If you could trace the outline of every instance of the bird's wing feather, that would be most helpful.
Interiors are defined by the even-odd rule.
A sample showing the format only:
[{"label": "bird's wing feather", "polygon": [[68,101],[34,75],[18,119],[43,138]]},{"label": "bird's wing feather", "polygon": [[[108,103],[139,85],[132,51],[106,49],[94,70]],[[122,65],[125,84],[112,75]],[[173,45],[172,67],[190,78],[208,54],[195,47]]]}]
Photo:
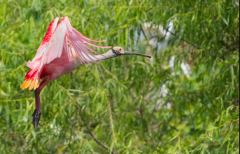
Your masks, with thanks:
[{"label": "bird's wing feather", "polygon": [[32,61],[28,61],[27,66],[32,69],[37,69],[40,63],[43,53],[46,49],[52,36],[55,31],[56,30],[59,18],[60,17],[56,17],[49,25],[48,29],[44,38],[42,42],[41,43],[40,47],[39,47],[35,56]]},{"label": "bird's wing feather", "polygon": [[[68,18],[69,17],[64,17],[62,21],[63,22],[66,24],[67,28],[66,42],[67,42],[73,47],[80,62],[82,64],[88,63],[91,64],[91,62],[96,62],[97,60],[95,56],[93,56],[91,52],[93,52],[97,54],[102,55],[91,48],[86,44],[88,44],[92,46],[103,48],[111,48],[111,46],[103,46],[97,45],[93,43],[89,42],[90,41],[88,40],[97,42],[101,42],[103,41],[99,41],[91,39],[85,36],[80,33],[75,29],[72,27]],[[68,48],[66,48],[68,44],[66,43],[65,42],[65,47],[68,53],[69,53],[68,50],[69,52]]]},{"label": "bird's wing feather", "polygon": [[91,52],[102,55],[91,48],[87,45],[85,44],[88,44],[92,46],[103,48],[111,48],[111,46],[100,46],[90,42],[88,41],[102,42],[100,41],[93,40],[85,36],[80,33],[75,29],[72,27],[68,18],[69,17],[66,17],[61,19],[63,20],[54,28],[54,27],[58,20],[56,22],[56,18],[50,25],[50,27],[53,22],[54,23],[53,27],[51,31],[51,35],[48,35],[49,29],[35,56],[33,60],[28,62],[27,65],[30,68],[35,70],[36,68],[38,71],[38,78],[39,80],[40,76],[43,66],[50,63],[51,62],[55,59],[61,57],[63,51],[67,51],[69,60],[70,61],[75,58],[73,56],[73,52],[72,48],[74,48],[74,50],[81,64],[89,63],[97,61],[96,57],[93,56]]},{"label": "bird's wing feather", "polygon": [[42,57],[40,59],[40,64],[38,68],[38,79],[40,79],[40,77],[42,70],[43,66],[52,62],[54,59],[62,57],[61,56],[64,48],[65,38],[67,30],[67,28],[65,24],[58,24],[58,25],[55,31],[49,41],[49,43],[47,47],[43,50]]},{"label": "bird's wing feather", "polygon": [[51,38],[45,54],[44,53],[44,58],[45,60],[43,64],[48,64],[52,61],[57,58],[60,58],[62,54],[64,42],[64,40],[67,30],[67,28],[65,24],[59,24],[57,28]]}]

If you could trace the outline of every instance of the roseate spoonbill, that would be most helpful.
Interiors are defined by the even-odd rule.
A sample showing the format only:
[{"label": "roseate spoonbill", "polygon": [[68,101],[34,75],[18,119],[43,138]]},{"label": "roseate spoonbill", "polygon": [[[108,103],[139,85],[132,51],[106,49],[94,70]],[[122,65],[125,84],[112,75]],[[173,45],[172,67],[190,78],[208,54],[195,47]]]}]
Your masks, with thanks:
[{"label": "roseate spoonbill", "polygon": [[[39,96],[42,89],[50,82],[62,76],[71,72],[81,65],[95,63],[99,61],[107,59],[116,57],[122,55],[137,55],[151,58],[150,56],[134,53],[127,51],[120,47],[114,47],[104,54],[98,53],[88,46],[86,44],[97,47],[104,48],[112,48],[109,46],[101,46],[94,44],[88,41],[102,42],[100,41],[93,40],[83,35],[71,26],[70,22],[68,17],[63,17],[60,23],[58,24],[59,17],[56,17],[50,24],[46,34],[42,42],[39,47],[35,56],[32,61],[27,62],[26,66],[30,68],[25,77],[24,82],[21,86],[22,89],[29,88],[29,90],[35,89],[35,96],[36,108],[33,114],[33,124],[38,130],[38,125],[41,115],[40,98]],[[99,55],[93,55],[91,52],[98,54]],[[40,79],[42,81],[40,84]]]}]

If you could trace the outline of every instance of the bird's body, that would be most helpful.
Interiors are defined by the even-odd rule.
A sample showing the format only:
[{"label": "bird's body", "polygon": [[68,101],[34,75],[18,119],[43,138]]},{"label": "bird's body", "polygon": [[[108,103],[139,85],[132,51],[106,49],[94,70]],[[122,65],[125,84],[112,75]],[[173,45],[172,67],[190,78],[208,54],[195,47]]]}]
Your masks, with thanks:
[{"label": "bird's body", "polygon": [[[64,17],[58,25],[59,18],[57,16],[52,22],[49,27],[45,36],[35,56],[32,61],[28,61],[27,65],[30,69],[26,75],[25,80],[21,87],[22,89],[29,88],[29,90],[35,89],[36,108],[33,114],[33,122],[34,126],[38,127],[38,123],[40,119],[41,111],[40,103],[40,99],[39,95],[41,90],[50,82],[60,77],[73,71],[80,65],[95,63],[102,60],[111,58],[122,55],[138,55],[148,57],[148,56],[130,52],[125,50],[120,47],[115,47],[103,55],[95,51],[85,44],[97,47],[104,48],[112,48],[109,46],[100,46],[92,43],[88,41],[100,42],[86,37],[73,28],[70,23],[68,17]],[[91,54],[92,51],[93,52],[99,55],[95,55]],[[40,79],[42,81],[40,84]]]},{"label": "bird's body", "polygon": [[78,57],[74,57],[74,60],[69,60],[67,53],[64,50],[62,53],[62,56],[53,60],[53,61],[48,64],[45,64],[42,69],[42,71],[40,75],[40,79],[48,79],[49,82],[58,78],[65,74],[71,73],[73,71],[77,68],[80,64],[77,58]]},{"label": "bird's body", "polygon": [[[68,17],[62,18],[62,21],[57,25],[59,19],[57,16],[52,22],[49,27],[45,36],[33,60],[28,62],[27,65],[31,70],[26,74],[25,81],[21,87],[24,89],[29,87],[29,90],[40,88],[41,89],[48,83],[53,80],[58,78],[63,75],[71,72],[79,66],[79,65],[89,63],[89,64],[94,63],[99,60],[87,50],[89,50],[98,54],[101,55],[86,45],[87,44],[103,48],[111,48],[108,46],[99,46],[88,41],[91,40],[96,41],[86,37],[73,28],[72,28]],[[40,79],[44,79],[44,83],[40,84]]]}]

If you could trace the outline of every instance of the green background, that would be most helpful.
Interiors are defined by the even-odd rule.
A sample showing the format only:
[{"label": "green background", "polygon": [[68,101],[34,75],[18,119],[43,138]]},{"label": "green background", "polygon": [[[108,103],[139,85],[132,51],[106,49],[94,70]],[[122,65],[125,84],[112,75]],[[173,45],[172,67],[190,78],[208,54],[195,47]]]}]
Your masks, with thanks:
[{"label": "green background", "polygon": [[[145,0],[141,1],[133,0],[128,1],[120,0],[97,1],[93,0],[86,1],[62,0],[58,1],[26,0],[0,0],[0,70],[1,74],[0,83],[0,153],[130,153],[235,153],[239,152],[239,61],[239,16],[238,1],[234,0]],[[25,66],[27,61],[33,58],[40,44],[51,21],[58,16],[62,17],[68,16],[72,26],[84,35],[97,40],[107,40],[102,45],[109,45],[120,46],[131,51],[147,54],[153,56],[154,62],[146,58],[133,56],[124,56],[106,60],[97,64],[81,66],[71,73],[49,83],[41,92],[41,101],[42,113],[38,132],[33,128],[31,116],[35,108],[34,91],[22,90],[20,87],[29,68]],[[153,25],[161,25],[166,28],[170,21],[174,22],[174,30],[165,49],[157,50],[166,37]],[[107,150],[93,140],[84,124],[83,118],[96,138],[112,150]],[[188,78],[180,67],[182,62],[189,65],[192,70]],[[162,95],[161,89],[164,85],[168,90],[167,95]],[[169,61],[175,55],[174,66],[170,68]],[[151,38],[157,42],[156,47],[149,44]],[[94,48],[102,54],[108,50]],[[149,23],[150,27],[146,28],[145,24]]]}]

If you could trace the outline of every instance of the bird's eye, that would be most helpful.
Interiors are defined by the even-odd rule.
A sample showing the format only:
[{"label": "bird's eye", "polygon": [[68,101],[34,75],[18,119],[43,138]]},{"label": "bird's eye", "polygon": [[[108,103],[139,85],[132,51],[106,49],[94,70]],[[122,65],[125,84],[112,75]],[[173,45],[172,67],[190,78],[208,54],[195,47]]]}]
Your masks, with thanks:
[{"label": "bird's eye", "polygon": [[123,50],[121,49],[120,47],[119,51]]}]

